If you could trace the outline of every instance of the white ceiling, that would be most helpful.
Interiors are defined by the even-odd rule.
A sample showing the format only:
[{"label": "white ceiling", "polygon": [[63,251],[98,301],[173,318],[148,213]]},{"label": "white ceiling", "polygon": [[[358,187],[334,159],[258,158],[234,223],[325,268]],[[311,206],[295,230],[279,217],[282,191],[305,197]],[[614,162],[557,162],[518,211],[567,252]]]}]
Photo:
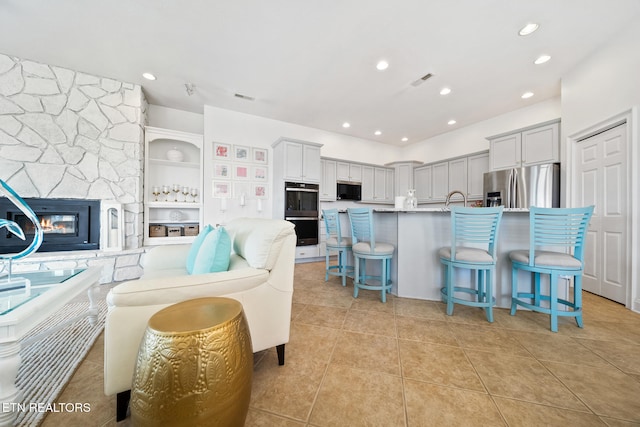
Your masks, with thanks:
[{"label": "white ceiling", "polygon": [[[0,4],[0,53],[141,84],[151,104],[201,113],[205,104],[397,145],[405,145],[518,108],[560,95],[560,80],[570,69],[625,27],[640,19],[640,1],[636,0],[238,0],[105,0],[3,0]],[[517,31],[528,22],[539,22],[540,30],[527,37],[518,36]],[[536,66],[532,61],[542,53],[553,56],[550,62]],[[435,76],[416,88],[410,84],[428,72]],[[374,67],[379,59],[386,59],[391,67],[381,73]],[[149,83],[140,76],[145,70],[156,74],[157,80]],[[194,95],[187,96],[184,85],[188,81],[196,86]],[[253,102],[234,97],[235,92],[256,98]],[[445,85],[453,90],[447,97],[438,94]],[[527,90],[536,94],[526,101],[519,96]],[[352,123],[349,129],[341,128],[344,121]],[[450,119],[458,120],[454,126],[446,125]],[[382,130],[382,135],[374,136],[375,129]]]}]

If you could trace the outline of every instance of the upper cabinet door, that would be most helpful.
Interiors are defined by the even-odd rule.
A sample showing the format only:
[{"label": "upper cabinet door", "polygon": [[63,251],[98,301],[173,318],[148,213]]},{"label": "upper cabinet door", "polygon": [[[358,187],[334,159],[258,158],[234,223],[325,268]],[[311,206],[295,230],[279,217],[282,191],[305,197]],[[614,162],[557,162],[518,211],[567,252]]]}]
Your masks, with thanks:
[{"label": "upper cabinet door", "polygon": [[362,165],[358,164],[350,164],[350,168],[349,179],[352,182],[362,182]]},{"label": "upper cabinet door", "polygon": [[374,168],[374,200],[380,202],[386,200],[386,170],[383,168]]},{"label": "upper cabinet door", "polygon": [[490,146],[491,168],[493,170],[507,169],[521,166],[521,133],[517,133],[490,140]]},{"label": "upper cabinet door", "polygon": [[299,143],[285,141],[285,179],[300,181],[303,180],[303,145]]},{"label": "upper cabinet door", "polygon": [[449,162],[444,162],[442,163],[438,163],[433,165],[432,176],[432,201],[445,201],[447,195],[449,191],[448,174],[448,170]]},{"label": "upper cabinet door", "polygon": [[362,201],[374,201],[374,167],[370,166],[362,166],[362,176],[361,197]]},{"label": "upper cabinet door", "polygon": [[320,147],[312,145],[303,145],[302,172],[302,180],[306,182],[311,182],[320,183],[322,173],[320,160]]},{"label": "upper cabinet door", "polygon": [[455,160],[449,161],[448,170],[448,187],[449,191],[458,190],[466,194],[467,192],[467,158],[461,158]]},{"label": "upper cabinet door", "polygon": [[419,203],[428,202],[432,200],[433,191],[432,180],[432,166],[428,165],[414,169],[414,183],[416,191],[416,196]]},{"label": "upper cabinet door", "polygon": [[337,168],[336,177],[337,181],[353,182],[360,183],[362,182],[362,165],[358,164],[351,163],[345,162],[337,162]]},{"label": "upper cabinet door", "polygon": [[477,155],[468,157],[467,195],[469,199],[483,199],[483,187],[484,173],[489,172],[489,154],[487,153]]},{"label": "upper cabinet door", "polygon": [[350,163],[344,162],[337,162],[336,165],[336,180],[339,181],[349,181],[350,179]]},{"label": "upper cabinet door", "polygon": [[559,161],[559,124],[556,123],[522,132],[522,162],[523,166],[554,162]]},{"label": "upper cabinet door", "polygon": [[322,179],[320,185],[320,201],[335,201],[337,198],[336,175],[336,162],[332,160],[321,160],[322,175]]}]

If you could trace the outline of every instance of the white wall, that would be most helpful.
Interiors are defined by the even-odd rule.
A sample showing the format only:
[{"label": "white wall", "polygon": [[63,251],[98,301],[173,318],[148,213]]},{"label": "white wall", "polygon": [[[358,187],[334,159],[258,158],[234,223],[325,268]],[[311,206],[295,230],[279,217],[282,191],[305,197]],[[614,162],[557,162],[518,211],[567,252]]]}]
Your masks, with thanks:
[{"label": "white wall", "polygon": [[428,163],[440,160],[472,153],[489,149],[489,143],[486,138],[490,136],[496,135],[561,117],[561,104],[559,98],[553,98],[516,110],[443,134],[418,142],[402,148],[400,156],[402,160],[416,160]]},{"label": "white wall", "polygon": [[[273,174],[273,164],[271,144],[282,136],[323,144],[321,151],[322,156],[346,159],[368,163],[381,164],[401,159],[399,148],[385,144],[285,122],[232,111],[205,105],[204,117],[205,165],[210,165],[213,158],[213,142],[269,148],[269,170]],[[223,223],[236,216],[260,216],[270,218],[272,214],[270,199],[263,201],[263,212],[257,212],[257,200],[247,199],[246,207],[240,207],[237,200],[228,200],[226,213],[220,212],[220,200],[211,198],[212,169],[205,166],[204,182],[205,223]]]},{"label": "white wall", "polygon": [[203,134],[204,130],[204,115],[151,104],[148,107],[148,125],[155,127],[174,130],[199,134]]},{"label": "white wall", "polygon": [[640,203],[640,176],[638,172],[640,165],[639,133],[640,81],[640,20],[636,20],[636,24],[622,30],[618,36],[596,51],[563,78],[561,91],[562,103],[563,138],[561,147],[566,158],[565,164],[569,164],[570,160],[567,137],[584,131],[623,113],[631,111],[630,139],[631,155],[629,166],[631,173],[630,179],[631,203],[630,221],[632,229],[630,234],[632,243],[626,264],[632,269],[629,281],[632,285],[632,309],[640,312],[640,280],[638,268],[640,261],[640,223],[639,219]]}]

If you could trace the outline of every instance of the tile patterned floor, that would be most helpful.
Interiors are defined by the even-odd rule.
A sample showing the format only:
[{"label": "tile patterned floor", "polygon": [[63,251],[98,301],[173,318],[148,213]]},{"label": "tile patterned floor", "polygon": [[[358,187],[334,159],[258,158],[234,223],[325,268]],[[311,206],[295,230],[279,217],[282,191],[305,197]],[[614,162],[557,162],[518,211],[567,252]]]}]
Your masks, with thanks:
[{"label": "tile patterned floor", "polygon": [[[452,317],[446,316],[442,303],[390,297],[386,304],[381,303],[377,292],[361,291],[358,299],[352,299],[352,285],[343,288],[336,278],[324,283],[324,262],[296,265],[290,342],[286,348],[286,366],[279,367],[274,349],[255,354],[253,390],[246,426],[493,426],[640,425],[640,316],[611,301],[584,293],[584,329],[577,328],[571,319],[561,319],[558,334],[550,333],[548,316],[520,310],[514,318],[505,310],[496,310],[494,323],[489,325],[480,309],[456,306]],[[128,426],[129,420],[115,423],[115,398],[102,395],[103,342],[100,338],[60,397],[59,402],[90,402],[90,414],[49,414],[43,426]]]}]

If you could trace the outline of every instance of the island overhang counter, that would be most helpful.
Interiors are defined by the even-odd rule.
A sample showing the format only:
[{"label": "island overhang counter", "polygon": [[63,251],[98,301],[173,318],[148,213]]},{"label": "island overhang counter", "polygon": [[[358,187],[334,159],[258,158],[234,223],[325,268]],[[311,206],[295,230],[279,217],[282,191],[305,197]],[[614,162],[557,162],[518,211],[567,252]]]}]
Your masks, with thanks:
[{"label": "island overhang counter", "polygon": [[[374,208],[374,224],[376,241],[391,243],[396,248],[391,265],[392,293],[400,297],[441,301],[440,289],[443,285],[443,268],[437,251],[442,247],[451,246],[451,229],[450,208],[419,208],[410,210],[391,208]],[[508,255],[510,251],[529,248],[529,217],[527,209],[505,209],[498,234],[496,277],[494,293],[497,307],[510,308],[511,300],[511,263]],[[458,270],[456,274],[456,282],[464,284],[474,280],[466,270]],[[522,291],[528,289],[528,281],[524,275],[517,281]],[[347,213],[341,216],[342,230],[350,230]],[[376,274],[378,267],[371,262],[367,267],[368,274]]]}]

